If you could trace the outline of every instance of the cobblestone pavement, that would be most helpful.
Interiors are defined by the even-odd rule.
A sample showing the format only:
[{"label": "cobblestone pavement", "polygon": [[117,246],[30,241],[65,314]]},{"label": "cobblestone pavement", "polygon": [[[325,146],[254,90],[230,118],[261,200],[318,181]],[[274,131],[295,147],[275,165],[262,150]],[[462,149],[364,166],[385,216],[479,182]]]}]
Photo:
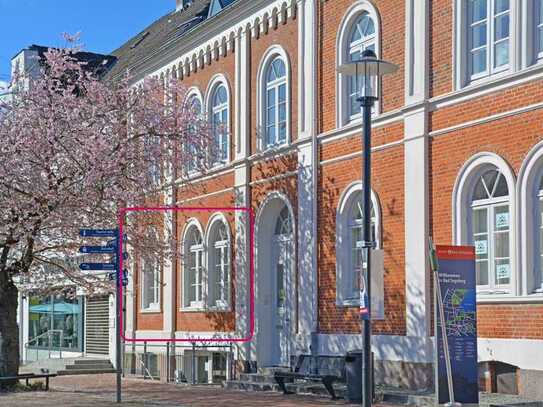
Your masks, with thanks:
[{"label": "cobblestone pavement", "polygon": [[[216,386],[199,386],[193,387],[173,385],[135,379],[123,379],[123,406],[171,406],[181,407],[186,406],[209,407],[260,407],[264,406],[285,407],[294,406],[298,407],[345,406],[354,406],[344,401],[332,401],[326,398],[306,397],[292,395],[286,396],[276,393],[256,393],[228,391]],[[0,392],[0,406],[4,407],[41,406],[69,407],[116,406],[115,399],[115,375],[105,374],[88,376],[64,376],[51,379],[51,390],[47,392],[25,392],[4,394]]]}]

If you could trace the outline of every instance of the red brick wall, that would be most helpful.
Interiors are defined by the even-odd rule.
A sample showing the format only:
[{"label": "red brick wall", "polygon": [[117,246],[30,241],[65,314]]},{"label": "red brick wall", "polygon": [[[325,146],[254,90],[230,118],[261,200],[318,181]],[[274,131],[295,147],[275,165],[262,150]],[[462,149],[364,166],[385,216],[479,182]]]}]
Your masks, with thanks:
[{"label": "red brick wall", "polygon": [[[373,173],[372,186],[379,198],[382,210],[382,246],[385,252],[385,306],[386,320],[377,322],[373,326],[374,333],[401,335],[405,334],[405,307],[404,240],[404,167],[403,146],[398,146],[373,153],[372,169]],[[336,213],[341,195],[348,185],[361,179],[361,157],[349,160],[325,165],[320,170],[318,190],[319,247],[318,252],[319,273],[318,277],[319,287],[319,330],[325,333],[354,333],[360,331],[360,322],[357,308],[336,307],[336,251],[335,247],[336,225]],[[343,143],[350,143],[346,139]]]},{"label": "red brick wall", "polygon": [[480,304],[477,306],[478,318],[478,336],[484,338],[511,338],[534,339],[543,339],[543,304]]},{"label": "red brick wall", "polygon": [[430,28],[431,32],[430,39],[430,97],[436,96],[453,91],[453,71],[454,67],[452,64],[453,34],[454,30],[453,25],[453,1],[447,0],[434,0],[429,2],[430,6]]}]

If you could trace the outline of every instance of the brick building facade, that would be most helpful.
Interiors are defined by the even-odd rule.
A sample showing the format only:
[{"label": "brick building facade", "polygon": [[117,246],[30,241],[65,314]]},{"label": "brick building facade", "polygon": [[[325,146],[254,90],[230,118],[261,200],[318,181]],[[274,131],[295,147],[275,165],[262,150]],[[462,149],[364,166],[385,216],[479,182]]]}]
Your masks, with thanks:
[{"label": "brick building facade", "polygon": [[[373,226],[378,248],[384,255],[384,318],[374,322],[374,345],[377,381],[400,386],[427,388],[432,386],[433,343],[431,278],[427,258],[428,237],[440,244],[475,244],[477,251],[479,357],[482,377],[497,391],[499,371],[515,374],[514,390],[529,395],[529,378],[543,378],[543,143],[541,139],[543,57],[543,2],[539,0],[294,0],[178,1],[178,9],[147,28],[114,53],[119,62],[110,74],[114,78],[130,68],[137,81],[147,75],[177,78],[184,83],[209,119],[225,125],[227,132],[216,135],[223,152],[214,169],[192,176],[190,193],[180,184],[166,195],[176,197],[170,204],[195,207],[251,207],[255,214],[255,338],[250,344],[236,346],[236,359],[255,361],[258,366],[288,365],[296,355],[310,354],[333,358],[360,347],[360,325],[353,291],[361,220],[357,210],[361,191],[361,116],[353,105],[352,84],[335,70],[367,47],[400,67],[397,73],[383,80],[373,119]],[[146,289],[142,269],[135,261],[129,291],[138,295],[127,299],[127,338],[227,337],[248,335],[249,325],[248,217],[234,210],[173,215],[182,254],[157,274],[158,291]],[[151,307],[142,307],[143,292],[152,295]]]}]

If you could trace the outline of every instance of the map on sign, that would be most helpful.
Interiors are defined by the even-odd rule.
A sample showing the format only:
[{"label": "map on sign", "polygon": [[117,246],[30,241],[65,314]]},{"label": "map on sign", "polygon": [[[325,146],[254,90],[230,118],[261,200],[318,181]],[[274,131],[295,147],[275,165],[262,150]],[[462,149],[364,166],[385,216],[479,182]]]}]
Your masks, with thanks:
[{"label": "map on sign", "polygon": [[443,301],[447,332],[447,336],[454,336],[456,337],[476,335],[476,314],[474,310],[475,298],[475,294],[474,290],[457,288],[448,288],[444,294]]}]

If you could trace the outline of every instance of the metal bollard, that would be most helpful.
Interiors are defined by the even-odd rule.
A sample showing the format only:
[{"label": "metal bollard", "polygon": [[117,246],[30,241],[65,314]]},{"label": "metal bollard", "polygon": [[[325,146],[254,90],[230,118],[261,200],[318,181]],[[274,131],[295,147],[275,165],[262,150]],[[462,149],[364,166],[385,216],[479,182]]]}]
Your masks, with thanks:
[{"label": "metal bollard", "polygon": [[196,373],[195,375],[196,355],[195,351],[196,349],[196,345],[194,341],[192,344],[192,366],[191,370],[192,378],[192,384],[195,385],[196,383]]},{"label": "metal bollard", "polygon": [[146,370],[147,372],[147,341],[144,341],[144,345],[143,364],[143,379],[146,379],[147,377]]},{"label": "metal bollard", "polygon": [[169,383],[170,381],[170,343],[168,342],[166,342],[166,382]]}]

